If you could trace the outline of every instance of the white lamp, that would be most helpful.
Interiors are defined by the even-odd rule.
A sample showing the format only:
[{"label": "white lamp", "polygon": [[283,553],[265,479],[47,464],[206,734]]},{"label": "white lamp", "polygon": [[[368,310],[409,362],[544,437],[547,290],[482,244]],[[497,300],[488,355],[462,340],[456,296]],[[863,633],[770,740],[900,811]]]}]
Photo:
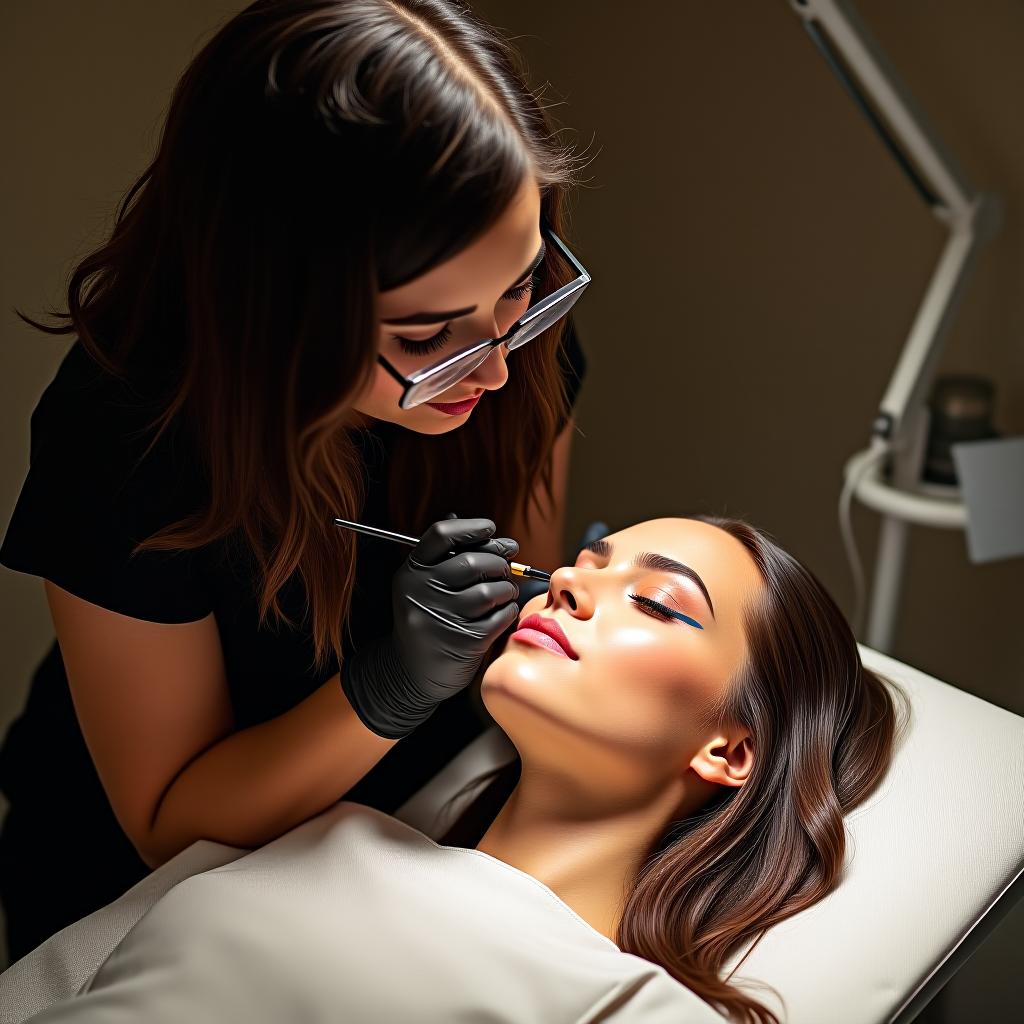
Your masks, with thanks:
[{"label": "white lamp", "polygon": [[[883,652],[891,649],[898,607],[909,524],[963,530],[967,520],[965,506],[954,488],[948,494],[920,482],[928,424],[927,399],[943,344],[979,248],[999,228],[1001,204],[997,196],[972,190],[918,110],[847,0],[790,0],[791,6],[832,69],[937,219],[947,227],[949,235],[913,322],[873,424],[869,447],[853,456],[845,466],[844,506],[847,514],[852,496],[883,515],[866,637],[868,645]],[[888,480],[882,471],[887,460],[892,464]],[[856,574],[860,569],[854,552],[852,559]],[[852,537],[847,530],[847,546],[852,549]]]}]

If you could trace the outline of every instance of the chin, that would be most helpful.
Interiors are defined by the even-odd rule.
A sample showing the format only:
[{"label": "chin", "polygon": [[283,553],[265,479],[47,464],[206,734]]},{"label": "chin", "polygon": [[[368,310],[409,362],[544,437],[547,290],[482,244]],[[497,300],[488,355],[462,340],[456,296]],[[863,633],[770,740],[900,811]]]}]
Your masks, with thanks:
[{"label": "chin", "polygon": [[524,746],[530,748],[532,735],[537,731],[538,717],[534,706],[519,693],[517,693],[504,682],[493,682],[489,684],[484,680],[481,687],[481,699],[488,713],[498,727],[522,755]]},{"label": "chin", "polygon": [[440,420],[440,414],[436,414],[428,421],[409,425],[409,429],[428,435],[442,435],[453,431],[469,422],[472,416],[454,417],[446,416]]},{"label": "chin", "polygon": [[536,653],[506,649],[486,670],[481,681],[480,696],[488,712],[502,728],[507,731],[506,722],[511,716],[517,718],[524,712],[534,714],[545,701],[545,695],[549,693],[552,685],[537,663],[540,659]]},{"label": "chin", "polygon": [[481,684],[481,699],[488,713],[517,751],[523,763],[576,777],[580,767],[592,754],[591,741],[574,726],[575,714],[571,708],[560,707],[558,701],[550,700],[550,682],[543,688],[529,676],[515,670],[513,666],[501,666],[513,670],[492,672],[497,665],[497,661],[487,670]]},{"label": "chin", "polygon": [[456,417],[444,415],[433,410],[415,408],[411,410],[398,410],[396,415],[389,412],[388,420],[408,430],[425,435],[442,435],[453,431],[466,424],[472,418],[472,414]]},{"label": "chin", "polygon": [[403,410],[395,402],[382,400],[353,404],[353,410],[372,421],[373,420],[391,423],[410,431],[426,435],[439,435],[449,433],[468,423],[473,414],[473,410],[461,416],[447,416],[426,406]]}]

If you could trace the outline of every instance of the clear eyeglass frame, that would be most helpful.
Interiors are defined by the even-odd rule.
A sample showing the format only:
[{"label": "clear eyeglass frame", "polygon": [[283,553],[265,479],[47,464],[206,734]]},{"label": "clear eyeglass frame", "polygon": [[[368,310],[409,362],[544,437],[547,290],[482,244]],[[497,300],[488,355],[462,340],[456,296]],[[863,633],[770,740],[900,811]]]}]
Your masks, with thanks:
[{"label": "clear eyeglass frame", "polygon": [[556,322],[570,310],[591,281],[590,275],[566,246],[548,226],[542,225],[541,234],[556,247],[577,273],[576,278],[530,306],[505,334],[498,338],[482,340],[408,377],[399,372],[383,355],[378,354],[378,362],[404,388],[398,404],[403,409],[408,409],[429,401],[463,379],[485,362],[494,348],[503,344],[510,353],[526,344]]}]

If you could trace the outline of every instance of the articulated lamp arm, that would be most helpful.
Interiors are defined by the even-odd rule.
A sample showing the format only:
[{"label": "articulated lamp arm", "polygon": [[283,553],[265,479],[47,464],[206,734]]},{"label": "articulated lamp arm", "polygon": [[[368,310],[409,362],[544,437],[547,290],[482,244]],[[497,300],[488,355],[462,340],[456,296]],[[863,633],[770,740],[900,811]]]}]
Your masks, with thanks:
[{"label": "articulated lamp arm", "polygon": [[908,422],[924,405],[941,349],[980,246],[999,228],[1000,206],[997,197],[974,191],[903,86],[848,0],[790,0],[791,7],[800,16],[807,33],[935,217],[946,225],[950,234],[919,307],[883,399],[871,433],[898,448],[913,424]]},{"label": "articulated lamp arm", "polygon": [[[883,515],[866,638],[869,645],[883,652],[892,648],[909,523],[948,528],[964,528],[967,519],[963,501],[922,493],[919,484],[927,419],[926,402],[943,345],[976,258],[978,248],[994,234],[1000,223],[999,198],[973,190],[920,112],[848,0],[788,0],[817,48],[935,217],[947,227],[949,235],[921,302],[872,425],[870,446],[847,461],[839,517],[856,587],[855,629],[859,622],[865,584],[853,535],[850,507],[853,496]],[[885,478],[882,464],[891,457],[891,475]]]}]

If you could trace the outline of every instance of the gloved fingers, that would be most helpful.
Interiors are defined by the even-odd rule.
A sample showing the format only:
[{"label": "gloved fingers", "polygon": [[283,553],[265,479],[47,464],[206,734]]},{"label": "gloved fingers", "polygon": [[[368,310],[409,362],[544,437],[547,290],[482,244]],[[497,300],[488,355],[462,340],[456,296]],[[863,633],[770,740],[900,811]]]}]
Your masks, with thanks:
[{"label": "gloved fingers", "polygon": [[511,567],[506,559],[497,555],[474,551],[464,551],[424,570],[433,588],[445,592],[460,591],[477,584],[483,583],[493,580],[507,580],[511,578]]},{"label": "gloved fingers", "polygon": [[442,608],[438,608],[445,613],[454,614],[465,620],[477,620],[498,608],[516,600],[519,589],[515,583],[508,581],[492,581],[473,586],[446,597]]},{"label": "gloved fingers", "polygon": [[510,538],[500,537],[502,538],[494,538],[473,548],[472,550],[487,553],[495,554],[506,558],[513,558],[518,554],[519,546],[517,542]]},{"label": "gloved fingers", "polygon": [[[406,593],[404,599],[408,607],[403,615],[403,621],[409,630],[420,633],[430,630],[432,623],[439,623],[447,629],[476,641],[489,642],[486,630],[477,622],[461,621],[459,617],[448,608],[433,608]],[[442,657],[451,660],[450,655],[446,654],[443,649],[435,646],[430,654],[432,658]],[[469,652],[472,658],[478,657],[475,645],[471,645]],[[459,647],[464,657],[466,653],[463,642]]]},{"label": "gloved fingers", "polygon": [[518,620],[520,612],[518,606],[513,602],[498,609],[485,618],[472,622],[472,628],[487,635],[489,645],[494,642],[501,634]]},{"label": "gloved fingers", "polygon": [[487,541],[492,537],[496,528],[495,524],[489,519],[455,519],[442,520],[434,523],[427,529],[411,552],[410,560],[423,565],[433,565],[449,556],[450,552],[477,545]]}]

